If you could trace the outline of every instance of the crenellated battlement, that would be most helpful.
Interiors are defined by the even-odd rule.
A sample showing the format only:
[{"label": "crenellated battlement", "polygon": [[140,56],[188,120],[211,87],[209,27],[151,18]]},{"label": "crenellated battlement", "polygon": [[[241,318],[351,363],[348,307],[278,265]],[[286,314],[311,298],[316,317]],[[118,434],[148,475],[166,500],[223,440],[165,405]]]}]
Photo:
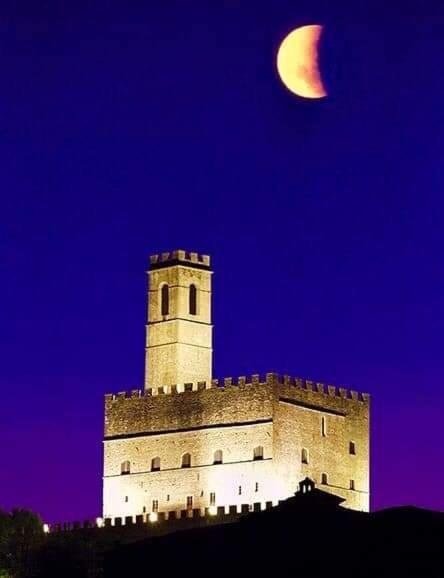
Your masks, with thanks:
[{"label": "crenellated battlement", "polygon": [[362,393],[355,390],[325,384],[307,379],[269,372],[262,376],[258,374],[252,374],[251,376],[227,377],[220,379],[212,379],[210,383],[202,382],[180,384],[155,388],[148,387],[144,390],[136,389],[118,392],[117,394],[105,394],[105,401],[115,401],[126,399],[172,395],[195,392],[211,389],[222,390],[233,388],[237,389],[250,388],[258,385],[283,386],[316,394],[324,398],[337,398],[354,402],[369,403],[371,396],[367,393]]},{"label": "crenellated battlement", "polygon": [[272,509],[282,502],[263,501],[259,502],[189,509],[173,510],[151,514],[143,514],[132,516],[105,518],[97,518],[93,520],[76,521],[43,525],[45,533],[57,534],[63,532],[71,532],[85,530],[90,531],[94,529],[105,531],[109,529],[144,527],[146,532],[155,534],[162,533],[166,533],[196,526],[226,523],[238,521],[240,517]]},{"label": "crenellated battlement", "polygon": [[182,264],[188,265],[201,268],[210,268],[210,256],[203,254],[199,254],[195,252],[189,252],[182,250],[175,250],[175,251],[152,255],[150,257],[150,270],[157,269],[173,265]]}]

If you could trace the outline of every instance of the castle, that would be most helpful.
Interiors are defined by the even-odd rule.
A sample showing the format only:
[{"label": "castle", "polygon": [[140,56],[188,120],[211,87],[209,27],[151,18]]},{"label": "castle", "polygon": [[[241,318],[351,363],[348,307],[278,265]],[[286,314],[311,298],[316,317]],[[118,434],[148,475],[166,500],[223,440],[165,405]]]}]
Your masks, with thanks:
[{"label": "castle", "polygon": [[159,513],[177,510],[215,509],[222,506],[271,502],[275,503],[292,495],[302,479],[309,477],[322,489],[342,497],[349,508],[369,511],[369,395],[269,372],[262,380],[259,375],[215,380],[212,375],[211,269],[209,256],[179,251],[150,256],[144,389],[105,395],[103,518],[146,516],[156,517]]}]

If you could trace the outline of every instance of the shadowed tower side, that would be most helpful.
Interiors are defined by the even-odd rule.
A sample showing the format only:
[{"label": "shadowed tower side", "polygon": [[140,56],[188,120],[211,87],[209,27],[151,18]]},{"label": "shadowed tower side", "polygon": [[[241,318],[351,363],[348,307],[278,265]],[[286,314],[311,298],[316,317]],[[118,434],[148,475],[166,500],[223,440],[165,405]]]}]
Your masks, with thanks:
[{"label": "shadowed tower side", "polygon": [[148,318],[146,334],[145,389],[176,385],[180,388],[186,383],[193,383],[196,389],[198,382],[210,383],[212,375],[211,271],[209,256],[177,250],[171,253],[150,256],[148,291]]}]

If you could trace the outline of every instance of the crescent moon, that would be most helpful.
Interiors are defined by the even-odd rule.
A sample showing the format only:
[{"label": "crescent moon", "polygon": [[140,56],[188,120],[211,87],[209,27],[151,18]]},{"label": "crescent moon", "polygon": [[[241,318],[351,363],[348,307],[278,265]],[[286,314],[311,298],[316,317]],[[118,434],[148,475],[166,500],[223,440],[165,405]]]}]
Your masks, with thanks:
[{"label": "crescent moon", "polygon": [[280,45],[277,56],[277,69],[280,77],[283,83],[290,91],[299,96],[306,98],[316,99],[326,97],[327,93],[323,84],[318,63],[319,43],[323,28],[321,25],[308,25],[295,29],[286,36]]}]

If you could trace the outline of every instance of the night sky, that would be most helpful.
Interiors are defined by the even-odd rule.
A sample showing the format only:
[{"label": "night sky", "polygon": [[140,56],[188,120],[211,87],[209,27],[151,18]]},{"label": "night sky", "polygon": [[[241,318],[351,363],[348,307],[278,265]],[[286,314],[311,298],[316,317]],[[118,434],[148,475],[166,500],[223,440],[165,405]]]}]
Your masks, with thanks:
[{"label": "night sky", "polygon": [[[0,3],[0,389],[0,507],[29,506],[49,521],[83,519],[101,513],[103,394],[142,386],[146,305],[146,272],[149,254],[181,248],[212,255],[214,267],[215,378],[275,371],[372,393],[372,506],[378,508],[407,503],[444,510],[443,416],[444,249],[444,80],[444,8],[441,2],[390,2],[377,0],[341,2],[178,0],[67,2],[30,1]],[[303,100],[289,93],[277,77],[274,58],[281,39],[294,27],[309,23],[325,24],[320,56],[322,73],[331,96],[322,101]]]}]

